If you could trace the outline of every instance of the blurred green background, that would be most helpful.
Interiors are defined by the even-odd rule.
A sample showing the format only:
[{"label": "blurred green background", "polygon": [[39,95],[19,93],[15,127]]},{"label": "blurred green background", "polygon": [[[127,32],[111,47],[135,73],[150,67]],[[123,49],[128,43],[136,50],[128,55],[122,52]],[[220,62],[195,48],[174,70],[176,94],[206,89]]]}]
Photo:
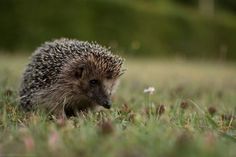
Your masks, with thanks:
[{"label": "blurred green background", "polygon": [[128,56],[163,57],[179,57],[224,60],[236,60],[236,0],[72,0],[68,1],[64,0],[0,0],[0,36],[0,47],[1,53],[8,53],[31,52],[44,41],[62,37],[76,38],[80,40],[96,41],[101,44],[109,46],[117,52]]}]

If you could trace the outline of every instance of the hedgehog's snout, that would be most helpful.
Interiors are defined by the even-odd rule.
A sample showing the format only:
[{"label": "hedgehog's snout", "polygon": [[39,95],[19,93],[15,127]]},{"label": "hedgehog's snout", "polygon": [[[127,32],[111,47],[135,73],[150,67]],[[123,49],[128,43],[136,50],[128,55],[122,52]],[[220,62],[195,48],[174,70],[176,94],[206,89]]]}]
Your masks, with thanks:
[{"label": "hedgehog's snout", "polygon": [[108,109],[110,109],[112,105],[112,104],[111,100],[105,100],[102,102],[102,106]]}]

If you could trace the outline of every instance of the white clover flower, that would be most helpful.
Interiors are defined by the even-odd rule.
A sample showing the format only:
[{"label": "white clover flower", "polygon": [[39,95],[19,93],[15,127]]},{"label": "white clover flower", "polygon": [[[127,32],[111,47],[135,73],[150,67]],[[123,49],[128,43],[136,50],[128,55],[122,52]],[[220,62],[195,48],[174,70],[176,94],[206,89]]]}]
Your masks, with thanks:
[{"label": "white clover flower", "polygon": [[149,87],[145,89],[144,88],[144,93],[147,93],[151,95],[155,92],[155,88],[153,87]]}]

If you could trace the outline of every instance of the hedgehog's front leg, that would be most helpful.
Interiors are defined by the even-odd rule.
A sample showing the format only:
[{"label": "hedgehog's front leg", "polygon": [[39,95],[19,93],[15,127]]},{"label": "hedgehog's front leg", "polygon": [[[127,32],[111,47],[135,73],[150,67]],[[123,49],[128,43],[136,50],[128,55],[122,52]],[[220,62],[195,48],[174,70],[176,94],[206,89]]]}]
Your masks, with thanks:
[{"label": "hedgehog's front leg", "polygon": [[52,116],[53,114],[56,119],[65,119],[63,120],[67,119],[66,113],[65,113],[64,109],[62,109],[58,110],[60,109],[53,111],[52,114]]}]

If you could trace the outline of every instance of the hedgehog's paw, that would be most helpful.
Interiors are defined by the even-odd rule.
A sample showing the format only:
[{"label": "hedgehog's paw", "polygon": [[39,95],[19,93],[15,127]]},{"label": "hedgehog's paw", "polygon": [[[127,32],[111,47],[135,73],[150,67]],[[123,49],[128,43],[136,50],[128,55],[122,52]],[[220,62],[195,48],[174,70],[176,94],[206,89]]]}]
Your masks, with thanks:
[{"label": "hedgehog's paw", "polygon": [[59,109],[61,110],[58,109],[56,110],[55,110],[51,113],[54,120],[55,119],[56,120],[61,119],[66,120],[67,118],[67,117],[63,109]]}]

